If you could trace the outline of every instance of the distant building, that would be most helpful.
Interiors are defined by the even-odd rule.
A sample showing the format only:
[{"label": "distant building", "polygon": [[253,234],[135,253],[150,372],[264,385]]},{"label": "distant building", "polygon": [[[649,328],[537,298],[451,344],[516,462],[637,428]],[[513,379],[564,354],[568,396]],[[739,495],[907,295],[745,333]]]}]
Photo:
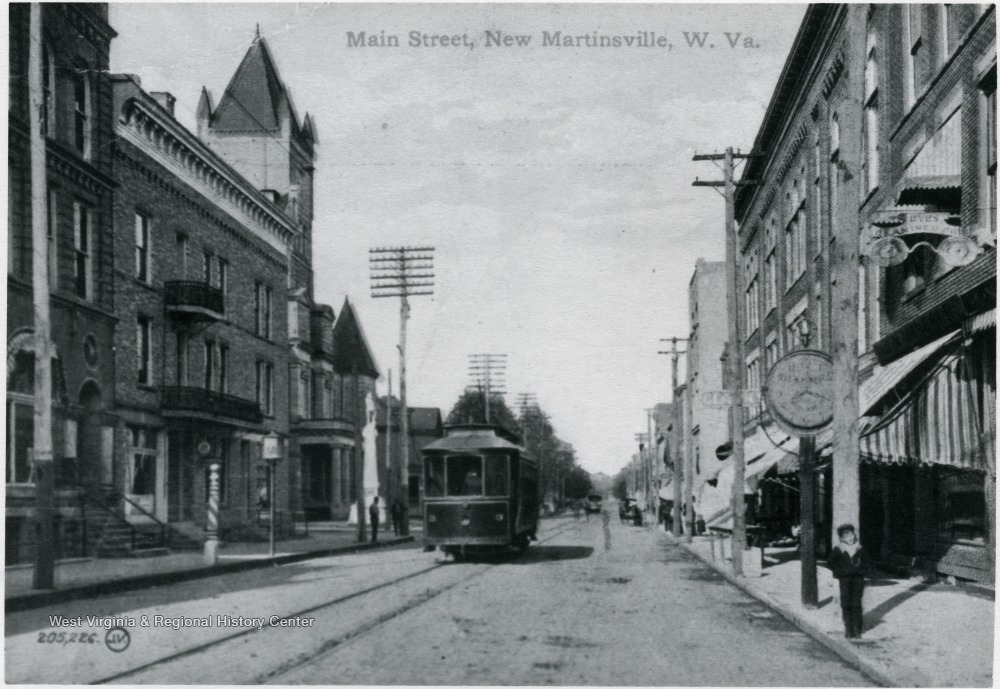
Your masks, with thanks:
[{"label": "distant building", "polygon": [[[409,435],[408,466],[406,473],[406,495],[411,516],[418,516],[422,514],[422,449],[435,440],[444,437],[444,428],[440,409],[431,407],[409,407],[408,430]],[[388,476],[385,458],[387,434],[391,435],[391,455],[394,460],[401,455],[402,430],[401,425],[400,402],[395,396],[391,398],[392,411],[391,416],[391,425],[386,424],[390,399],[384,396],[379,399],[378,416],[378,431],[377,442],[378,446],[380,482],[387,480],[383,475]]]},{"label": "distant building", "polygon": [[689,311],[691,328],[686,352],[687,392],[690,402],[690,457],[694,465],[693,495],[698,498],[705,480],[715,475],[722,466],[716,455],[717,448],[730,440],[728,407],[723,388],[723,373],[720,358],[728,338],[726,271],[725,262],[709,262],[699,258],[689,284]]}]

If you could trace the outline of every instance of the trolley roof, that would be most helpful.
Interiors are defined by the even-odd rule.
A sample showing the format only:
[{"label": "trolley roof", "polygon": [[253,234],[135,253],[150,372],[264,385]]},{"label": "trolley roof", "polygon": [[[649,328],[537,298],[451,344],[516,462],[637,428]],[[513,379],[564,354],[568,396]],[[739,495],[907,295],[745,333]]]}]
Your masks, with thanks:
[{"label": "trolley roof", "polygon": [[456,424],[445,426],[446,436],[429,444],[422,449],[426,452],[469,452],[479,450],[515,450],[523,453],[523,448],[518,444],[519,440],[514,434],[510,433],[501,427],[485,424]]}]

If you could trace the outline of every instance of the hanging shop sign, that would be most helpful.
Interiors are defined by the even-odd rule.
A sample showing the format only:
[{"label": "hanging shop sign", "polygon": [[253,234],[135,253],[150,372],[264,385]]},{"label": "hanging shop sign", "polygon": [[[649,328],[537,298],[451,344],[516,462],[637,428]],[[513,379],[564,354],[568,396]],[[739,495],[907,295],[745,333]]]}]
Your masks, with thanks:
[{"label": "hanging shop sign", "polygon": [[[864,228],[861,239],[861,252],[870,257],[875,264],[884,267],[901,264],[918,246],[925,245],[942,256],[949,265],[960,266],[970,264],[981,252],[980,241],[967,235],[962,229],[960,216],[947,212],[923,211],[887,211],[879,216],[873,223]],[[927,241],[907,242],[902,238],[915,235],[935,235],[943,238],[934,243]]]},{"label": "hanging shop sign", "polygon": [[766,406],[776,424],[788,434],[801,437],[816,435],[829,427],[833,418],[833,397],[832,393],[833,369],[831,356],[816,350],[796,350],[779,359],[769,371],[763,393]]}]

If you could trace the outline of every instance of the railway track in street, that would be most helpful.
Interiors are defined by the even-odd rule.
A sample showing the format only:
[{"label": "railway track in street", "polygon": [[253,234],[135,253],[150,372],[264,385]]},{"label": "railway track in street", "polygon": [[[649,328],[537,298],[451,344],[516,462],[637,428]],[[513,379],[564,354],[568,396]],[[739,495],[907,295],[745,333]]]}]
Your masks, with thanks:
[{"label": "railway track in street", "polygon": [[[491,570],[494,565],[491,561],[458,563],[437,561],[430,566],[278,616],[281,622],[312,618],[309,626],[281,626],[245,627],[228,634],[181,649],[137,666],[93,680],[92,684],[141,683],[171,684],[178,683],[249,684],[276,683],[282,675],[359,639],[390,621]],[[573,522],[556,526],[553,533],[544,535],[539,544],[547,543],[581,525]],[[274,651],[280,648],[284,659],[275,664]]]}]

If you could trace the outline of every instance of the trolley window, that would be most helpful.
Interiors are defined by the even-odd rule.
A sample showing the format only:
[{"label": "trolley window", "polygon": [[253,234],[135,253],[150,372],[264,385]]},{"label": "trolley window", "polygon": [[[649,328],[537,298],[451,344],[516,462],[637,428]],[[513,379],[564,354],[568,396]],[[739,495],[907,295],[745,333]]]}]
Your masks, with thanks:
[{"label": "trolley window", "polygon": [[475,455],[449,455],[447,459],[447,496],[481,496],[483,492],[483,464],[482,457]]},{"label": "trolley window", "polygon": [[485,494],[488,496],[508,496],[508,457],[505,455],[494,455],[486,457],[485,466]]},{"label": "trolley window", "polygon": [[439,456],[429,456],[425,458],[425,484],[424,491],[426,497],[440,497],[444,495],[444,458]]}]

